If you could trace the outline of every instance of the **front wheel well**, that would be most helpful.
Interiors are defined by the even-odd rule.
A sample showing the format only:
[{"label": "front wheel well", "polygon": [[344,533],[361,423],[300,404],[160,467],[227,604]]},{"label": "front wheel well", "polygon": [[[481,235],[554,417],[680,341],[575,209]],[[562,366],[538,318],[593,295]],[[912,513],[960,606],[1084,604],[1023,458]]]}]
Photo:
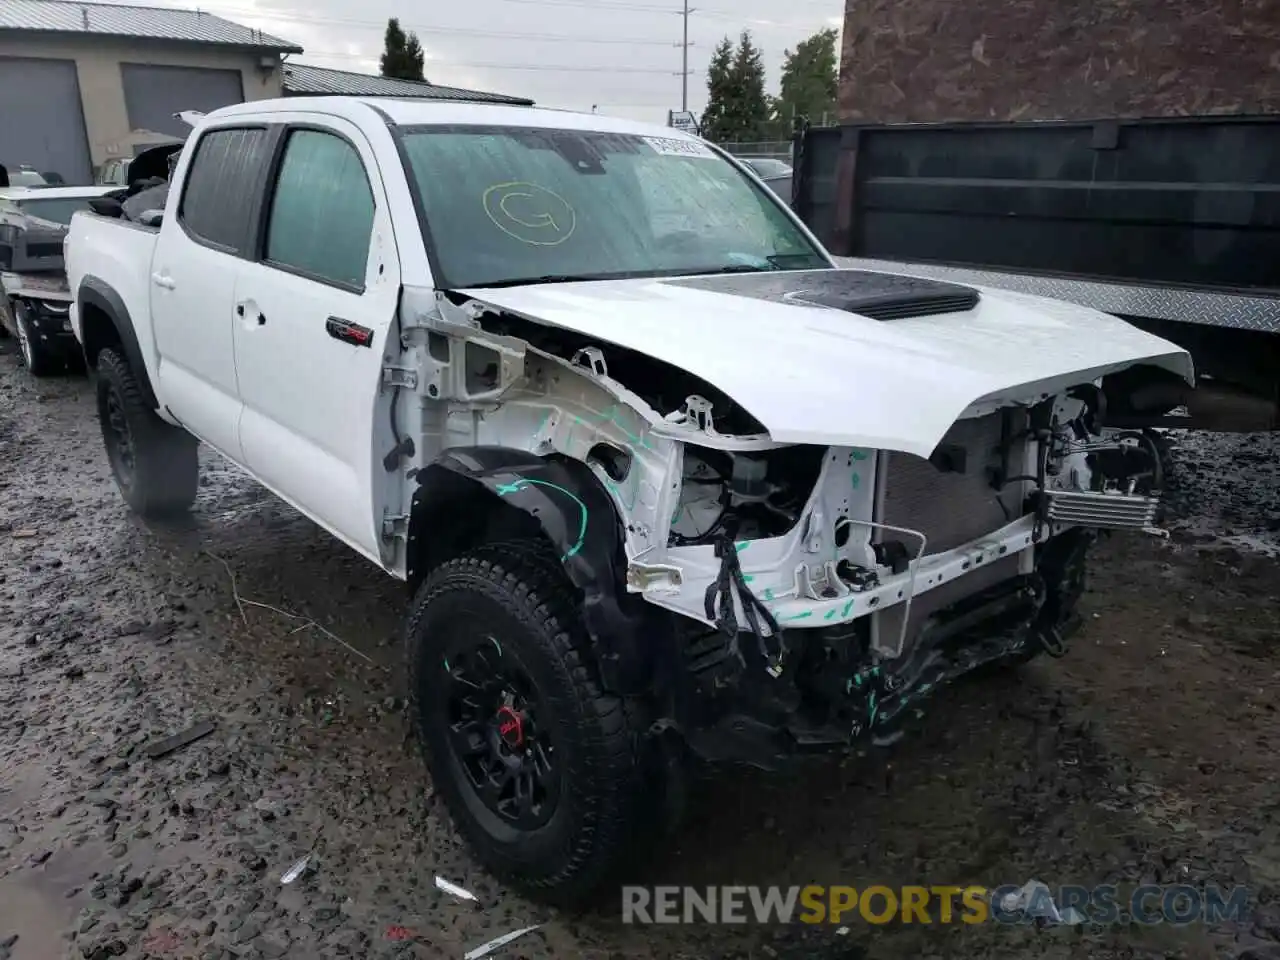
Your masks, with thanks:
[{"label": "front wheel well", "polygon": [[626,590],[627,559],[623,521],[607,488],[585,463],[565,457],[542,458],[511,448],[481,446],[452,449],[420,473],[410,514],[406,574],[410,585],[416,587],[432,568],[481,544],[519,540],[549,543],[579,601],[584,626],[594,645],[605,689],[623,695],[639,695],[651,690],[658,624],[654,620],[655,607]]},{"label": "front wheel well", "polygon": [[425,480],[415,497],[409,523],[407,567],[409,589],[415,592],[431,570],[485,543],[535,539],[551,542],[535,517],[505,501],[483,485],[452,471],[442,470]]}]

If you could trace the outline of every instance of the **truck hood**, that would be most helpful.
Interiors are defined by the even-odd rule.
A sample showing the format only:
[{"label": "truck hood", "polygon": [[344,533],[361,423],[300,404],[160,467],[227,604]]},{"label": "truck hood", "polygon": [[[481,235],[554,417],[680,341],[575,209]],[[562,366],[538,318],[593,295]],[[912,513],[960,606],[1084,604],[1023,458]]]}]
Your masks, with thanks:
[{"label": "truck hood", "polygon": [[[958,285],[862,270],[826,269],[692,277],[571,282],[454,291],[488,306],[599,340],[606,357],[608,343],[634,350],[683,369],[718,388],[751,413],[777,442],[879,448],[929,456],[955,421],[972,407],[1035,398],[1145,361],[1194,382],[1191,358],[1183,349],[1109,315],[1067,303],[990,288]],[[643,394],[643,384],[626,385]]]}]

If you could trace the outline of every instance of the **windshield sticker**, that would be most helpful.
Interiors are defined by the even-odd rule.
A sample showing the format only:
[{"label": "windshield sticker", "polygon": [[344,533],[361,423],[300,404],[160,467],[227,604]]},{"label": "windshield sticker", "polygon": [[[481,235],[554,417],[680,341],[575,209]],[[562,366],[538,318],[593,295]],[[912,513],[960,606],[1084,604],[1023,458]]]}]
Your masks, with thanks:
[{"label": "windshield sticker", "polygon": [[714,159],[716,155],[708,146],[697,141],[654,137],[644,137],[645,142],[657,153],[664,155]]},{"label": "windshield sticker", "polygon": [[487,217],[503,232],[524,243],[537,246],[556,246],[568,240],[576,230],[576,213],[567,201],[554,191],[530,182],[514,181],[491,185],[484,191],[482,201]]}]

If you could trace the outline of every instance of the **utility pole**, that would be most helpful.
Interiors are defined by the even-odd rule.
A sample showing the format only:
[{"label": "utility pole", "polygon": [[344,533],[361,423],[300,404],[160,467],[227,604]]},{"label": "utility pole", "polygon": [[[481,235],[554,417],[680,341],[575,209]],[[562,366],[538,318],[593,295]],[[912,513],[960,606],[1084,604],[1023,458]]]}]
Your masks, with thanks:
[{"label": "utility pole", "polygon": [[682,20],[683,24],[683,34],[681,46],[682,50],[682,93],[681,108],[682,112],[688,110],[688,83],[689,71],[688,67],[689,37],[689,15],[696,10],[689,6],[689,0],[683,0]]}]

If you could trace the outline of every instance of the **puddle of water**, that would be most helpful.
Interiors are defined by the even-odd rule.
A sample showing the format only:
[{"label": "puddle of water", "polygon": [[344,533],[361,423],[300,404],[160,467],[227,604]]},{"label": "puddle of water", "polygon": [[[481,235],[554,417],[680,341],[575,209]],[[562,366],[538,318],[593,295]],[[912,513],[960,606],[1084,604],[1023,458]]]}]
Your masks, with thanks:
[{"label": "puddle of water", "polygon": [[64,899],[55,898],[15,881],[20,873],[0,881],[0,936],[19,935],[11,951],[11,960],[49,960],[65,953],[66,942],[61,933],[69,927],[77,909]]},{"label": "puddle of water", "polygon": [[[13,872],[0,880],[0,936],[18,935],[18,940],[12,949],[11,960],[45,960],[65,954],[67,942],[63,935],[72,925],[81,906],[88,898],[84,891],[93,872],[108,869],[112,861],[101,846],[87,844],[81,847],[59,847],[42,866],[31,867],[16,855]],[[29,842],[23,842],[19,855],[24,858],[41,848]]]},{"label": "puddle of water", "polygon": [[1176,529],[1186,532],[1201,541],[1198,545],[1202,548],[1233,548],[1243,553],[1251,553],[1270,558],[1280,558],[1280,533],[1255,532],[1246,534],[1225,534],[1216,529],[1214,525],[1207,522],[1188,522],[1184,521],[1174,525]]}]

